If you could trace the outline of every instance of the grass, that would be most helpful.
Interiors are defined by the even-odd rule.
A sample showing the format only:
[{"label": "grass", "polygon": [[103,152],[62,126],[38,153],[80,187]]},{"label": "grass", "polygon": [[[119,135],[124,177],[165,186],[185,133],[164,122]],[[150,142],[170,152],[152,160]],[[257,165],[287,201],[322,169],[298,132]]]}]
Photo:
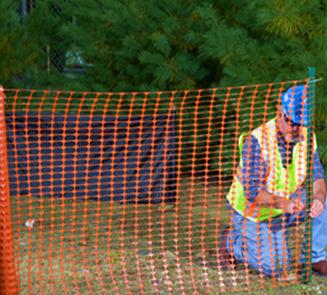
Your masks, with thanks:
[{"label": "grass", "polygon": [[[12,203],[17,265],[20,281],[21,294],[179,294],[229,294],[230,290],[243,295],[247,289],[251,294],[327,294],[327,279],[314,276],[310,284],[302,284],[300,277],[291,282],[275,282],[257,274],[243,265],[237,265],[235,269],[226,272],[220,269],[216,253],[216,234],[222,230],[228,221],[229,214],[224,199],[218,196],[227,193],[214,186],[208,186],[185,179],[179,188],[178,202],[174,204],[142,205],[129,204],[125,206],[117,203],[92,201],[78,202],[71,200],[52,199],[48,197],[38,198],[26,196],[19,198],[12,198]],[[25,225],[26,220],[34,220],[33,228]]]}]

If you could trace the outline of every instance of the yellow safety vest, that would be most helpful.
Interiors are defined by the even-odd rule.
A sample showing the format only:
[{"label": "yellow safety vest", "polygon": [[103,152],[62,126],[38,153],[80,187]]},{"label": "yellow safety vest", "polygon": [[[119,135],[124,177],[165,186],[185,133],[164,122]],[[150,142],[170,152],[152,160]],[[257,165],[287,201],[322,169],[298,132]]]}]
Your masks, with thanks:
[{"label": "yellow safety vest", "polygon": [[[303,138],[294,146],[291,164],[284,168],[282,162],[282,158],[279,150],[277,141],[276,118],[260,126],[251,133],[258,141],[260,146],[263,159],[267,164],[267,174],[264,181],[266,190],[273,195],[284,198],[289,198],[290,194],[294,193],[302,184],[306,178],[307,160],[307,129],[303,127]],[[238,212],[244,216],[256,222],[283,214],[281,209],[262,207],[258,208],[257,204],[246,199],[246,188],[243,188],[241,180],[247,175],[242,175],[243,159],[242,160],[243,141],[246,134],[242,134],[239,139],[240,158],[240,162],[237,175],[235,175],[229,192],[227,198],[231,206]],[[316,141],[314,137],[314,149],[316,149]]]}]

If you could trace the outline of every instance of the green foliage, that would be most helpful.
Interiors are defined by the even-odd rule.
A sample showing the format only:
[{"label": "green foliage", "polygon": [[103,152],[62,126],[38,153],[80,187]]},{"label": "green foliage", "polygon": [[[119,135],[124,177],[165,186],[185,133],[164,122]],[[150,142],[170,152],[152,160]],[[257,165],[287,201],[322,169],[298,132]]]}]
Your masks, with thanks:
[{"label": "green foliage", "polygon": [[[308,66],[316,66],[317,76],[323,79],[317,86],[316,129],[320,154],[325,167],[327,167],[327,125],[326,110],[327,91],[325,80],[327,79],[326,40],[327,19],[325,14],[327,7],[327,0],[300,0],[295,2],[291,0],[219,0],[149,0],[145,1],[129,0],[51,0],[37,1],[36,6],[26,18],[21,20],[17,13],[18,1],[2,0],[0,6],[0,80],[8,86],[66,88],[78,90],[133,91],[207,88],[219,86],[253,84],[267,82],[301,79],[306,78]],[[83,70],[83,75],[68,70],[71,56],[75,56]],[[232,106],[227,112],[233,112]]]},{"label": "green foliage", "polygon": [[[206,28],[195,11],[202,1],[147,1],[143,2],[137,1],[92,1],[84,0],[85,8],[78,9],[73,17],[76,21],[70,25],[68,31],[81,32],[72,36],[72,42],[83,48],[84,59],[93,66],[87,70],[87,79],[93,87],[124,91],[133,90],[176,89],[193,88],[210,86],[214,79],[207,66],[210,61],[209,57],[202,58],[199,54],[199,50]],[[86,16],[90,16],[91,21],[85,23]],[[216,62],[218,68],[219,61]]]},{"label": "green foliage", "polygon": [[14,86],[13,80],[19,79],[33,62],[35,56],[31,50],[31,46],[28,41],[20,24],[20,21],[17,15],[17,7],[18,1],[13,2],[12,0],[4,0],[0,2],[0,79],[0,83],[6,85]]}]

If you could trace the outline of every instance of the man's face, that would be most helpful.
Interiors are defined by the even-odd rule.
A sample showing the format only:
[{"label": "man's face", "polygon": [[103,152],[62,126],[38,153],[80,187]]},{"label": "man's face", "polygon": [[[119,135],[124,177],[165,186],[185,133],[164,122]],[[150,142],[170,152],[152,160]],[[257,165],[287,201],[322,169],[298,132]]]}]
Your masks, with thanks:
[{"label": "man's face", "polygon": [[294,122],[283,113],[282,116],[283,126],[282,131],[286,140],[289,141],[293,141],[298,138],[299,138],[300,135],[302,130],[302,126],[301,125]]}]

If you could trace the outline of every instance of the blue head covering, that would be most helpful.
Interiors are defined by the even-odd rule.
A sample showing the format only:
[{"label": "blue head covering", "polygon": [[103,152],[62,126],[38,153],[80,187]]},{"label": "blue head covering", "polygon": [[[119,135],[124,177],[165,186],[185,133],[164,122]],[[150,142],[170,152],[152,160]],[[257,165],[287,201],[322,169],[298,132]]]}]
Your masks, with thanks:
[{"label": "blue head covering", "polygon": [[308,126],[309,122],[309,108],[307,98],[307,88],[303,85],[297,85],[299,86],[294,86],[285,91],[282,95],[281,100],[282,108],[286,116],[290,119],[295,123],[304,126]]}]

